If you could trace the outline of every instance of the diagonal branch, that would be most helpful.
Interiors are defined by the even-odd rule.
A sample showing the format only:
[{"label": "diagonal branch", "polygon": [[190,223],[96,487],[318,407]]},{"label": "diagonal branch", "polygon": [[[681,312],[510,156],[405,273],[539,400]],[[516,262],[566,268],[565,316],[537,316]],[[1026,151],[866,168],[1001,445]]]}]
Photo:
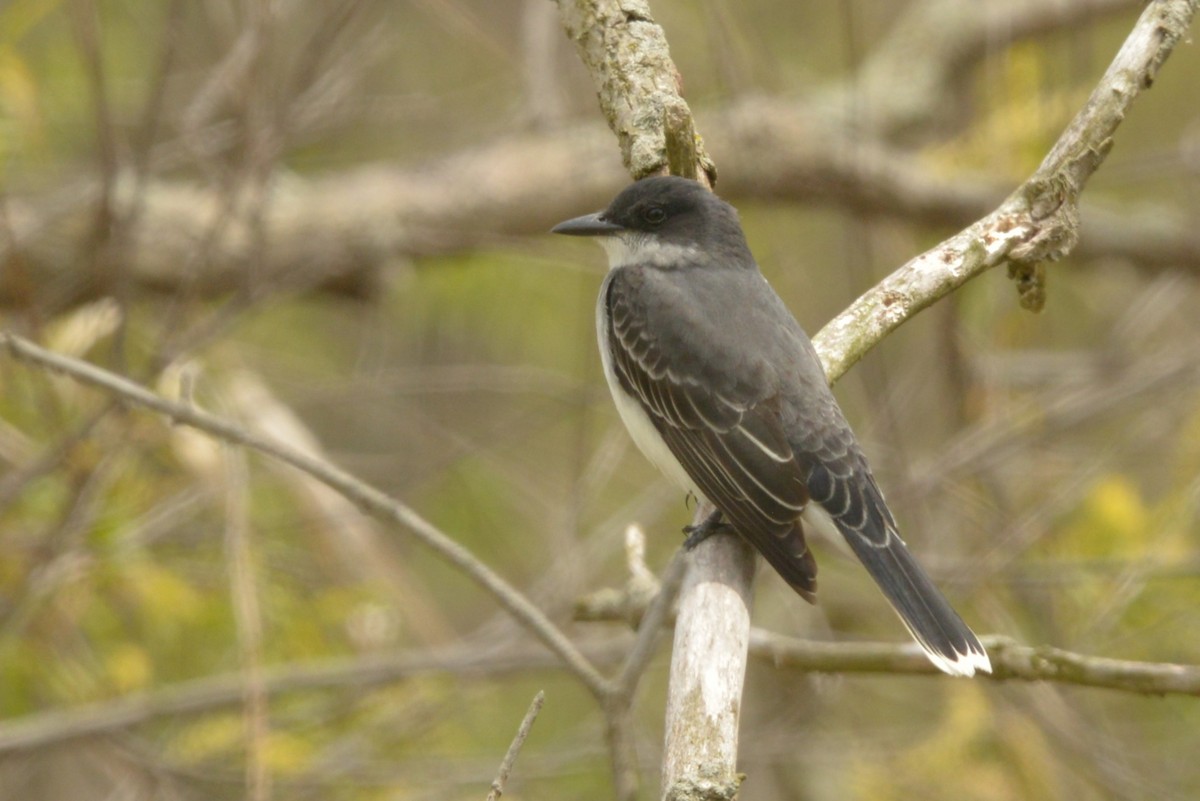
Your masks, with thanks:
[{"label": "diagonal branch", "polygon": [[467,550],[406,505],[333,465],[287,445],[249,431],[225,419],[189,405],[168,400],[127,379],[86,362],[49,351],[10,333],[0,332],[0,343],[18,360],[60,373],[133,404],[163,414],[173,423],[190,426],[226,442],[247,446],[293,467],[335,490],[370,514],[403,525],[428,547],[487,591],[519,622],[562,660],[569,670],[600,700],[609,693],[609,683],[555,624],[524,595]]},{"label": "diagonal branch", "polygon": [[[701,173],[709,185],[715,182],[715,167],[705,154],[691,123],[691,112],[681,93],[681,78],[670,57],[664,31],[654,20],[646,0],[559,0],[558,5],[563,26],[595,83],[601,110],[617,138],[627,172],[637,178],[664,171],[679,150],[691,150],[692,163],[678,164],[674,173],[694,178]],[[680,145],[679,139],[691,140]]]},{"label": "diagonal branch", "polygon": [[497,776],[493,781],[486,801],[497,801],[503,793],[510,773],[529,733],[535,720],[543,705],[545,697],[544,691],[539,691],[534,698],[516,733],[512,742],[501,763]]},{"label": "diagonal branch", "polygon": [[855,301],[813,339],[832,383],[874,346],[912,316],[992,267],[1006,262],[1018,284],[1022,305],[1038,311],[1044,301],[1042,262],[1061,258],[1071,251],[1079,237],[1079,195],[1112,146],[1112,136],[1139,93],[1151,85],[1158,70],[1186,32],[1197,9],[1197,0],[1156,0],[1147,7],[1085,105],[1061,135],[1036,172],[997,209],[943,243],[908,262]]}]

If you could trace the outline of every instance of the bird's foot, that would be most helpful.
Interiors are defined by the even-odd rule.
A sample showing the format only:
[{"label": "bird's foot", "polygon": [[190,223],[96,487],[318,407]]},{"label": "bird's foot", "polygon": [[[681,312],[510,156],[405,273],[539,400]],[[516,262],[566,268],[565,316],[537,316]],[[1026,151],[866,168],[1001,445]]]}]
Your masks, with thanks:
[{"label": "bird's foot", "polygon": [[684,548],[689,551],[714,534],[733,531],[733,527],[723,520],[722,513],[718,510],[712,513],[699,524],[685,526],[682,531],[688,535],[684,542]]}]

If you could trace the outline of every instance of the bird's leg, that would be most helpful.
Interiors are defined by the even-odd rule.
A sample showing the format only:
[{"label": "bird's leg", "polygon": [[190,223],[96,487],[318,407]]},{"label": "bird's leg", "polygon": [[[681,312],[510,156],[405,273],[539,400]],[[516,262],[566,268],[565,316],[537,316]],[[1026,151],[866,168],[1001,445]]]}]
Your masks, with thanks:
[{"label": "bird's leg", "polygon": [[685,526],[682,531],[688,535],[684,543],[684,548],[690,551],[706,539],[714,534],[733,530],[732,526],[723,520],[721,510],[715,510],[699,524]]}]

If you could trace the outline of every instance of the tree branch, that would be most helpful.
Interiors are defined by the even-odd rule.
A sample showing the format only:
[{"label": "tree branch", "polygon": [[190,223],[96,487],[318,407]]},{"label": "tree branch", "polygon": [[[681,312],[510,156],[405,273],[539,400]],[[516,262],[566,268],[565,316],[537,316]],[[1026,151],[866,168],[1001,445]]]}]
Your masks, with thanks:
[{"label": "tree branch", "polygon": [[1185,33],[1197,8],[1197,0],[1156,0],[1147,7],[1082,110],[1062,134],[1036,172],[997,209],[953,237],[907,263],[855,301],[813,339],[831,382],[835,381],[870,349],[912,316],[980,274],[1001,263],[1007,263],[1018,284],[1022,305],[1037,311],[1044,300],[1041,272],[1043,261],[1060,259],[1071,251],[1079,237],[1079,195],[1112,146],[1112,136],[1140,91],[1149,87],[1162,64]]},{"label": "tree branch", "polygon": [[[626,169],[635,179],[667,170],[669,160],[675,162],[674,173],[696,178],[703,175],[705,184],[715,183],[715,169],[693,129],[691,111],[681,95],[681,77],[671,60],[665,34],[652,17],[646,0],[558,0],[561,19],[568,37],[575,43],[580,59],[593,77],[601,110],[612,132],[616,134]],[[690,158],[680,159],[680,153],[686,152]]]},{"label": "tree branch", "polygon": [[662,772],[663,798],[668,799],[733,799],[741,782],[737,770],[737,742],[749,635],[755,555],[750,545],[735,536],[710,537],[694,549],[691,568],[685,578],[676,622],[667,701]]},{"label": "tree branch", "polygon": [[[981,636],[993,665],[993,674],[977,674],[977,680],[1034,682],[1043,681],[1150,695],[1200,695],[1200,666],[1171,663],[1124,660],[1083,654],[1045,645],[1023,646],[1004,636]],[[913,643],[833,642],[798,639],[752,626],[749,636],[749,656],[775,669],[818,673],[943,676]],[[577,606],[576,619],[586,621],[629,622],[628,604],[618,600],[619,593],[597,593]]]},{"label": "tree branch", "polygon": [[1140,7],[1140,0],[1013,0],[962,2],[958,0],[921,0],[908,4],[886,35],[851,78],[819,93],[819,103],[840,111],[843,126],[868,131],[884,141],[912,140],[935,125],[946,127],[947,120],[954,117],[970,67],[980,59],[1016,41]]},{"label": "tree branch", "polygon": [[[267,696],[347,688],[357,691],[400,681],[413,676],[436,672],[497,676],[532,670],[564,670],[563,662],[555,653],[533,652],[520,642],[498,653],[472,640],[448,646],[291,664],[264,669],[262,687]],[[238,706],[243,700],[245,676],[239,672],[178,683],[143,693],[0,721],[0,755],[118,732],[158,720],[210,713]],[[616,664],[624,650],[624,644],[587,648],[591,660],[605,664]]]},{"label": "tree branch", "polygon": [[538,714],[541,709],[545,699],[544,691],[539,691],[535,696],[526,714],[520,724],[517,732],[499,768],[497,776],[493,781],[486,801],[497,801],[502,795],[506,785],[509,774]]},{"label": "tree branch", "polygon": [[0,343],[18,360],[60,373],[131,403],[164,414],[174,423],[191,426],[223,441],[246,446],[294,467],[335,490],[370,514],[401,524],[433,551],[489,593],[522,625],[563,660],[568,669],[600,700],[609,693],[609,683],[554,624],[522,594],[463,547],[404,504],[331,464],[287,445],[249,431],[229,421],[192,406],[168,400],[129,380],[86,362],[54,353],[10,333],[0,331]]},{"label": "tree branch", "polygon": [[[278,175],[262,214],[263,234],[272,245],[255,264],[262,286],[311,288],[369,297],[384,287],[383,273],[397,261],[462,250],[511,237],[541,232],[566,209],[586,210],[599,206],[617,192],[621,182],[607,131],[600,124],[583,125],[511,136],[412,168],[383,163],[317,177]],[[864,123],[820,124],[832,102],[830,92],[818,91],[807,99],[749,98],[701,114],[708,149],[722,154],[722,195],[732,199],[778,199],[839,204],[851,210],[955,227],[980,219],[1003,200],[1006,188],[995,178],[977,175],[933,176],[918,154],[888,143]],[[199,296],[224,296],[245,284],[241,268],[249,257],[249,222],[237,217],[213,229],[224,205],[215,190],[181,181],[132,180],[118,175],[110,201],[115,215],[137,222],[119,253],[127,281],[140,292],[189,292]],[[9,196],[0,221],[0,308],[38,304],[48,314],[103,295],[108,289],[75,274],[72,255],[91,229],[100,185],[80,180],[49,196]],[[1151,268],[1182,267],[1200,272],[1200,233],[1184,215],[1158,205],[1136,219],[1085,207],[1082,213],[1090,233],[1076,253],[1083,258],[1117,257]],[[1118,0],[1067,0],[1044,3],[1027,0],[1007,10],[994,3],[964,33],[972,42],[1009,43],[1016,34],[1041,31],[1055,15],[1067,24],[1118,8]],[[651,80],[642,82],[657,111],[639,116],[629,135],[631,151],[648,154],[632,169],[658,171],[668,162],[663,113],[680,108],[673,74],[663,87]],[[912,95],[886,90],[907,72],[866,66],[852,89],[893,103]],[[929,111],[878,111],[908,127]],[[622,26],[632,42],[636,31],[654,23],[639,21]],[[954,57],[977,57],[989,49],[977,45]],[[959,77],[966,66],[961,64],[937,73]],[[195,259],[199,242],[209,248],[205,259]],[[681,141],[688,136],[672,126]]]},{"label": "tree branch", "polygon": [[[1200,696],[1200,666],[1132,661],[1086,655],[1048,646],[1022,646],[1005,637],[982,637],[993,666],[992,675],[980,674],[977,678],[994,681],[1046,681],[1152,695],[1183,695]],[[777,668],[805,672],[941,675],[916,646],[911,644],[857,643],[827,643],[799,640],[753,629],[750,642],[751,654]]]}]

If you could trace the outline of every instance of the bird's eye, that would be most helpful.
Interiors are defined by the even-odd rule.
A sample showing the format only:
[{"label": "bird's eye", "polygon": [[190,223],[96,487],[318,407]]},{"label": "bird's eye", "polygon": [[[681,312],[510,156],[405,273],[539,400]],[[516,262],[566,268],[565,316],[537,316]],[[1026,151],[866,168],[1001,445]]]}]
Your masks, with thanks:
[{"label": "bird's eye", "polygon": [[667,215],[664,209],[657,206],[653,206],[644,210],[642,214],[644,221],[652,225],[656,225],[660,224],[665,220]]}]

